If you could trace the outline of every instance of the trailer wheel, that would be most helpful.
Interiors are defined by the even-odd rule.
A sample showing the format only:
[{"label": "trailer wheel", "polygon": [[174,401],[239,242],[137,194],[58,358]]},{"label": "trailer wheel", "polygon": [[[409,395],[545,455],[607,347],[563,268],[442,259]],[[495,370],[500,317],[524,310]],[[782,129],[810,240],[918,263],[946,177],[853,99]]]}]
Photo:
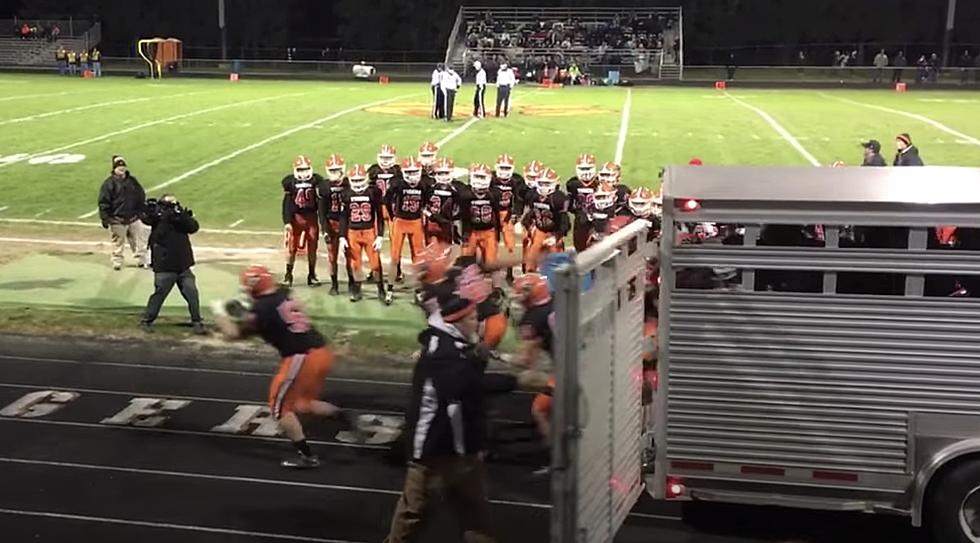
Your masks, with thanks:
[{"label": "trailer wheel", "polygon": [[925,509],[934,541],[938,543],[980,543],[980,461],[974,460],[958,466],[946,472],[936,481],[930,487]]}]

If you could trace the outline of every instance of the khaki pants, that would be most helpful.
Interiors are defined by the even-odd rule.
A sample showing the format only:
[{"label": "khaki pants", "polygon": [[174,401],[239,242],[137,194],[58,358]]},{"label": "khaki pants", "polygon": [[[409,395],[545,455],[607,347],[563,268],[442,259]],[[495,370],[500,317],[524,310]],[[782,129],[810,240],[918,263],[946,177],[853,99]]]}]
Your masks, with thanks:
[{"label": "khaki pants", "polygon": [[122,266],[123,262],[124,245],[128,242],[130,248],[140,265],[148,265],[149,261],[147,257],[148,229],[141,221],[137,220],[131,223],[110,223],[109,227],[113,249],[111,255],[111,263],[115,266]]},{"label": "khaki pants", "polygon": [[420,535],[427,511],[434,499],[445,498],[445,502],[452,507],[463,528],[463,540],[467,543],[494,543],[495,539],[491,535],[491,521],[485,481],[483,462],[473,457],[452,457],[442,459],[409,463],[402,495],[397,504],[386,543],[415,542]]}]

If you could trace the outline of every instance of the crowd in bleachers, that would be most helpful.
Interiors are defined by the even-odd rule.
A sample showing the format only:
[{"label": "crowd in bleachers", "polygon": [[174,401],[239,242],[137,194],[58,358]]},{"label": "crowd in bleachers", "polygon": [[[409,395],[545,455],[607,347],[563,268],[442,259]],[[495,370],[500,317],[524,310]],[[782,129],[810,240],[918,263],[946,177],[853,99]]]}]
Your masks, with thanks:
[{"label": "crowd in bleachers", "polygon": [[46,26],[40,22],[31,23],[24,21],[14,25],[13,32],[13,36],[25,40],[36,40],[45,39],[49,41],[55,41],[60,37],[61,31],[60,26],[56,23]]}]

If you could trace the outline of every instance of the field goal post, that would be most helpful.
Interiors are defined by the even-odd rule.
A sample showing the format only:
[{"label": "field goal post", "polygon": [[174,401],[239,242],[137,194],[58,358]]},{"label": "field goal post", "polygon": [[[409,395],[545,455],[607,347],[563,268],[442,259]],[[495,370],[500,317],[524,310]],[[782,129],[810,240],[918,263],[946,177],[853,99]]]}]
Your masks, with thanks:
[{"label": "field goal post", "polygon": [[635,221],[577,256],[573,262],[559,268],[554,275],[556,329],[555,386],[553,418],[551,543],[611,543],[642,492],[642,392],[643,382],[644,300],[647,258],[655,255],[656,243],[647,239],[647,221]]},{"label": "field goal post", "polygon": [[137,54],[148,64],[150,79],[161,79],[164,68],[181,63],[183,59],[183,54],[182,41],[174,38],[148,38],[137,41]]}]

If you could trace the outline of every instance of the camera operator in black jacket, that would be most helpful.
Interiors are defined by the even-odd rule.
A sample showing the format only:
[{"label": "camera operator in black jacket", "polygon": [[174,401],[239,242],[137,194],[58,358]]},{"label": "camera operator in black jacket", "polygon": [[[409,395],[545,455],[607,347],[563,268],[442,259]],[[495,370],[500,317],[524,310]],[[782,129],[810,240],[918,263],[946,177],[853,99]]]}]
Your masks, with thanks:
[{"label": "camera operator in black jacket", "polygon": [[200,311],[199,296],[194,275],[191,270],[195,263],[193,252],[189,236],[197,232],[199,225],[190,209],[183,209],[173,195],[167,194],[156,200],[151,199],[146,201],[146,208],[141,220],[152,229],[149,238],[155,289],[148,302],[141,325],[145,331],[150,332],[164,302],[176,283],[188,305],[194,333],[199,334],[205,333]]}]

